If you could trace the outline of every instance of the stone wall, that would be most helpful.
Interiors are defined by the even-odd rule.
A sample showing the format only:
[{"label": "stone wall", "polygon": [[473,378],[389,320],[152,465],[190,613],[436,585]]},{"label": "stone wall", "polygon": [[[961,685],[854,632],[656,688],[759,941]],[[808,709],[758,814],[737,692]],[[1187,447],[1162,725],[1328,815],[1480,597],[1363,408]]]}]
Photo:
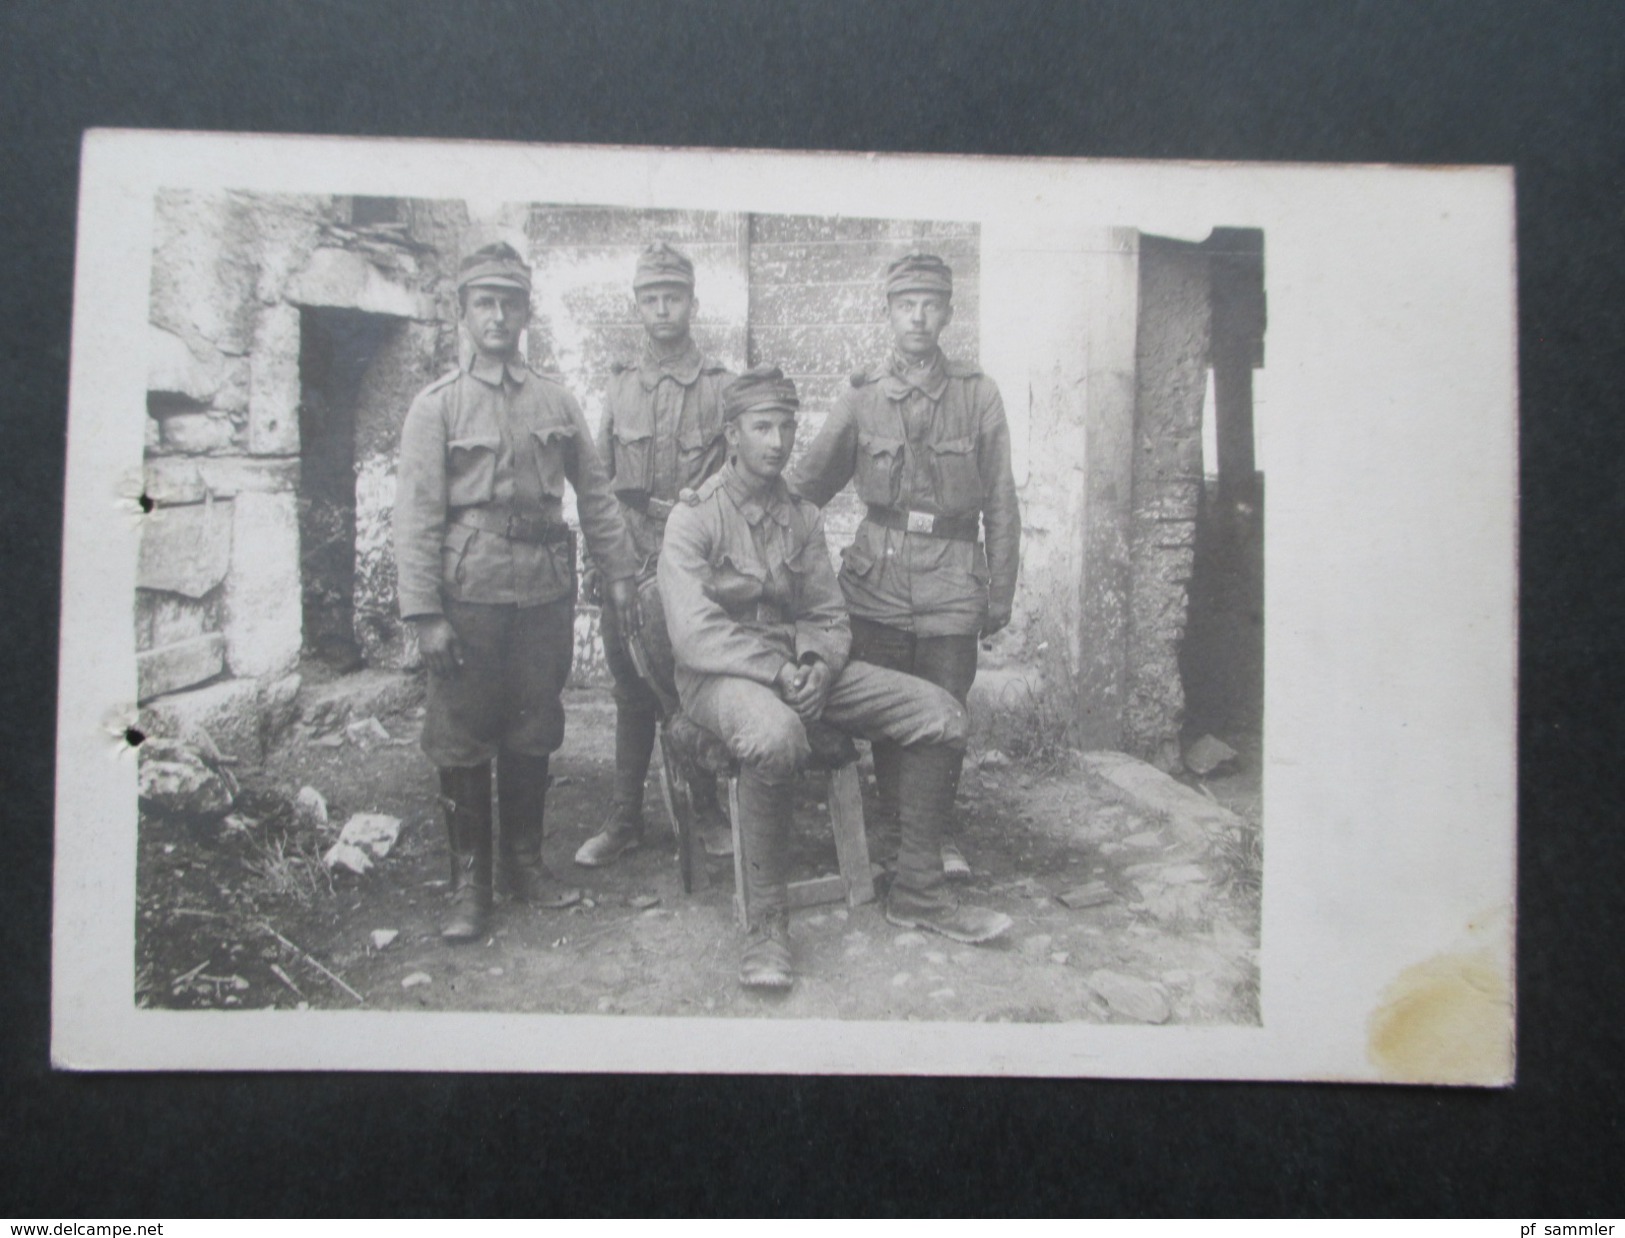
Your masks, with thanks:
[{"label": "stone wall", "polygon": [[1127,687],[1123,748],[1167,769],[1178,765],[1185,704],[1179,657],[1184,642],[1203,481],[1202,418],[1210,358],[1210,279],[1208,255],[1201,246],[1148,236],[1141,239],[1137,400],[1133,440],[1133,496],[1130,511],[1130,555],[1132,586],[1126,653]]}]

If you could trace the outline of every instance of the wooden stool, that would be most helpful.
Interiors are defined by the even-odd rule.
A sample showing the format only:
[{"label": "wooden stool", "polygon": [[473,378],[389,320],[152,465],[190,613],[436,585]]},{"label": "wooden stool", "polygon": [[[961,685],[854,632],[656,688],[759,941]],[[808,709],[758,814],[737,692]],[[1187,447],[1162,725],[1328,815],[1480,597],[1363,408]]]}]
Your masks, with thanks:
[{"label": "wooden stool", "polygon": [[[751,920],[744,866],[746,860],[738,800],[739,766],[720,737],[695,722],[680,710],[673,671],[675,665],[658,593],[651,576],[638,585],[645,618],[643,629],[627,646],[640,675],[652,690],[659,707],[659,777],[662,799],[677,839],[680,871],[685,894],[709,887],[709,875],[700,848],[689,781],[720,776],[728,779],[728,806],[734,853],[736,916],[748,931]],[[821,721],[805,728],[812,753],[808,768],[826,773],[826,796],[837,854],[838,873],[789,883],[789,907],[796,908],[844,900],[853,907],[876,899],[865,829],[856,748],[850,736]]]},{"label": "wooden stool", "polygon": [[[851,907],[874,901],[876,895],[864,824],[857,750],[850,737],[825,723],[815,722],[806,728],[812,753],[807,769],[825,773],[826,798],[836,850],[837,873],[788,882],[788,904],[791,909],[843,901]],[[736,916],[742,928],[750,929],[752,921],[745,872],[748,856],[741,824],[738,790],[739,766],[719,737],[679,712],[661,727],[661,791],[679,838],[680,856],[684,855],[685,890],[691,889],[689,874],[703,874],[705,865],[694,863],[693,817],[687,794],[687,779],[693,775],[728,778],[728,806],[734,850]]]}]

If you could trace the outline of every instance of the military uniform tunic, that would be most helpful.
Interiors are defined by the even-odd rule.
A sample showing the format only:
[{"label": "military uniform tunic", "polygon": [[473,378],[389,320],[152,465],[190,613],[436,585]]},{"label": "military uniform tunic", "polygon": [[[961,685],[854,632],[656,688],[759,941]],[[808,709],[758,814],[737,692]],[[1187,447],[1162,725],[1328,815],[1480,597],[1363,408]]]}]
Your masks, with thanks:
[{"label": "military uniform tunic", "polygon": [[916,678],[849,659],[850,629],[816,507],[792,495],[780,480],[755,494],[732,463],[672,512],[658,569],[658,585],[676,661],[676,681],[683,708],[696,722],[719,735],[756,776],[782,780],[807,756],[808,746],[801,720],[778,695],[774,684],[785,665],[816,658],[827,664],[832,683],[822,717],[837,727],[903,744],[942,744],[962,750],[965,738],[965,713],[947,692]]},{"label": "military uniform tunic", "polygon": [[423,749],[441,767],[478,765],[504,747],[525,755],[546,756],[563,741],[563,714],[559,699],[573,652],[574,540],[563,523],[562,504],[566,480],[575,488],[583,535],[598,562],[611,580],[634,576],[637,562],[579,406],[561,382],[532,370],[518,357],[502,362],[478,353],[468,365],[428,386],[414,401],[403,425],[394,518],[400,611],[404,618],[442,615],[450,621],[464,650],[464,665],[452,675],[431,673]]},{"label": "military uniform tunic", "polygon": [[673,358],[661,359],[648,347],[637,365],[616,367],[610,380],[598,445],[640,558],[647,563],[659,552],[666,518],[682,490],[695,488],[719,470],[726,457],[720,392],[734,376],[719,362],[701,353],[691,340],[686,350]]},{"label": "military uniform tunic", "polygon": [[990,604],[1007,611],[1013,600],[1019,563],[1020,518],[1011,464],[1009,429],[997,385],[976,367],[945,360],[939,353],[929,366],[910,370],[899,357],[853,376],[818,435],[788,479],[792,490],[822,507],[851,480],[871,511],[844,552],[840,581],[851,615],[922,637],[978,635]]}]

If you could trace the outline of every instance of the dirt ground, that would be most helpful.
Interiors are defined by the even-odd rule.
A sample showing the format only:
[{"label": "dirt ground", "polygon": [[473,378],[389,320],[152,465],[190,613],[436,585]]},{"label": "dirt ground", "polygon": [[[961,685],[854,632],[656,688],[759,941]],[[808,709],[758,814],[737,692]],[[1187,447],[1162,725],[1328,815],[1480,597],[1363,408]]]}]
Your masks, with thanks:
[{"label": "dirt ground", "polygon": [[[545,858],[586,897],[567,911],[539,911],[499,900],[491,935],[482,943],[451,947],[437,936],[447,888],[444,837],[435,806],[433,772],[415,745],[422,711],[407,699],[362,746],[338,728],[296,725],[260,770],[238,770],[243,789],[234,815],[222,824],[143,814],[138,861],[137,1002],[165,1008],[351,1008],[956,1021],[1257,1023],[1260,815],[1257,743],[1225,736],[1241,753],[1236,774],[1207,781],[1206,790],[1243,820],[1243,828],[1200,847],[1179,842],[1169,820],[1110,793],[1068,759],[1026,763],[973,748],[961,787],[958,838],[975,872],[962,895],[1012,915],[1016,927],[996,943],[974,948],[886,924],[879,904],[799,910],[791,922],[800,981],[786,996],[763,996],[740,989],[735,975],[742,937],[733,920],[731,861],[712,860],[710,889],[683,894],[671,834],[651,778],[645,845],[609,869],[577,869],[570,857],[606,814],[613,770],[613,705],[606,690],[582,689],[567,694],[568,737],[554,760]],[[325,868],[319,860],[351,813],[382,812],[403,820],[394,848],[363,876]],[[834,871],[834,848],[819,800],[822,779],[803,779],[792,853],[797,877]],[[307,785],[324,795],[331,824],[324,830],[298,820],[290,802]],[[1054,896],[1095,880],[1107,887],[1096,905],[1070,908]],[[374,930],[394,931],[386,947],[374,946]]]}]

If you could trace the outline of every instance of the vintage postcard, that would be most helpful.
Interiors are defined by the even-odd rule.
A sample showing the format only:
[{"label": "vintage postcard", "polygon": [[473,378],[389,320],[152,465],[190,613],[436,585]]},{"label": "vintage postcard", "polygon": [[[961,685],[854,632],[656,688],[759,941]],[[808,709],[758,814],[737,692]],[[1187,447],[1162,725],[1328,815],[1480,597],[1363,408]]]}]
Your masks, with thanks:
[{"label": "vintage postcard", "polygon": [[1236,165],[579,147],[98,130],[84,144],[72,366],[58,732],[53,1056],[62,1069],[277,1069],[958,1074],[1510,1084],[1514,1078],[1516,345],[1513,180],[1508,168]]}]

